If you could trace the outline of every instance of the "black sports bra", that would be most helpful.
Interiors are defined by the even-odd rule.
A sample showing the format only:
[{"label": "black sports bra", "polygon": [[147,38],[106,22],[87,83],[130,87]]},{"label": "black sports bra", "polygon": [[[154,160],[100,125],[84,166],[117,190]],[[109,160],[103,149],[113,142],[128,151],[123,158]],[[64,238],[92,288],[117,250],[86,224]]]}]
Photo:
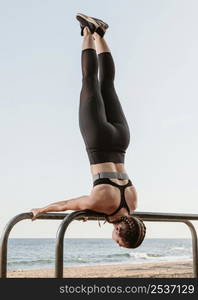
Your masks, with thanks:
[{"label": "black sports bra", "polygon": [[118,208],[112,213],[107,216],[112,216],[116,214],[121,208],[125,207],[130,215],[130,210],[127,204],[125,199],[124,192],[125,188],[129,186],[133,186],[133,185],[130,179],[128,179],[128,183],[124,185],[120,185],[112,181],[108,178],[98,178],[100,179],[96,179],[93,183],[93,187],[94,186],[101,184],[110,184],[119,188],[120,190],[121,195],[120,204]]}]

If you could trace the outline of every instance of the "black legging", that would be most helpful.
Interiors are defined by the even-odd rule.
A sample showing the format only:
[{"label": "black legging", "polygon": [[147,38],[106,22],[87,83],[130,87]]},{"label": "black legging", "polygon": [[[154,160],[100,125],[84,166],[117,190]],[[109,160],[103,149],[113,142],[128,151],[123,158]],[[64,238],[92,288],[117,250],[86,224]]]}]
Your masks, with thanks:
[{"label": "black legging", "polygon": [[[81,133],[85,143],[88,156],[91,164],[106,162],[124,163],[125,153],[130,141],[130,131],[123,111],[114,87],[115,68],[113,59],[110,52],[104,52],[97,55],[96,50],[90,48],[88,49],[82,50],[81,58],[82,66],[82,87],[80,95],[79,118],[79,124]],[[99,81],[98,78],[98,62],[99,64]]]}]

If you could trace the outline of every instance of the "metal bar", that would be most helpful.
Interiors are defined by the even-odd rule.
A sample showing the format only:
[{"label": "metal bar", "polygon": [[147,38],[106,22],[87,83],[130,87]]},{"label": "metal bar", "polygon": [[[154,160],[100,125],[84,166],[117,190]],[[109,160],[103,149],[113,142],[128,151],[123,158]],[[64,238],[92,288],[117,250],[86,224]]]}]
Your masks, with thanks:
[{"label": "metal bar", "polygon": [[[77,219],[81,220],[82,216],[86,216],[94,220],[98,215],[93,212],[86,210],[88,211],[76,211],[65,217],[61,223],[57,232],[56,244],[55,273],[55,277],[59,278],[63,278],[63,268],[64,246],[64,236],[67,229],[69,225],[73,220]],[[185,214],[157,214],[151,213],[149,218],[149,213],[137,213],[134,215],[141,217],[143,221],[166,222],[181,222],[186,224],[190,229],[192,237],[193,259],[193,265],[194,277],[198,277],[198,255],[197,236],[196,231],[192,223],[185,219]],[[198,220],[198,215],[191,215],[192,220]],[[105,215],[99,213],[100,219],[104,219]]]},{"label": "metal bar", "polygon": [[63,264],[64,246],[64,238],[65,232],[71,222],[76,219],[80,217],[86,216],[88,214],[87,211],[76,211],[66,216],[61,223],[57,231],[56,240],[55,260],[55,278],[63,278]]},{"label": "metal bar", "polygon": [[192,246],[193,264],[193,269],[194,277],[197,278],[198,278],[198,241],[197,234],[196,230],[194,226],[189,220],[179,219],[162,219],[164,218],[156,219],[150,218],[150,220],[147,216],[147,218],[141,218],[145,221],[158,222],[180,222],[186,224],[190,230],[191,234],[192,242]]},{"label": "metal bar", "polygon": [[[12,218],[6,225],[2,233],[0,243],[0,278],[6,278],[7,276],[7,248],[9,235],[13,227],[19,222],[25,219],[31,219],[33,215],[31,212],[29,212],[25,213],[19,214]],[[58,213],[47,213],[37,218],[40,219],[64,219],[64,217],[68,214]]]},{"label": "metal bar", "polygon": [[32,213],[22,213],[12,218],[7,224],[4,229],[1,237],[0,246],[0,276],[1,278],[5,278],[7,274],[7,247],[8,239],[10,232],[14,225],[20,221],[25,219],[29,219],[32,217]]},{"label": "metal bar", "polygon": [[[55,277],[63,277],[63,249],[64,235],[67,228],[70,223],[74,220],[82,220],[84,216],[89,216],[89,221],[94,220],[104,220],[106,215],[104,214],[88,210],[82,211],[76,211],[70,214],[66,213],[46,213],[36,219],[50,220],[63,220],[61,223],[57,232],[56,245]],[[185,214],[169,213],[165,213],[139,212],[135,212],[134,215],[141,218],[145,221],[158,222],[182,222],[186,224],[189,228],[191,232],[192,237],[193,259],[193,263],[194,275],[198,278],[198,255],[197,234],[195,229],[190,220],[198,221],[198,214]],[[18,214],[9,221],[6,225],[2,233],[0,243],[0,278],[7,276],[7,247],[9,235],[13,227],[19,222],[25,219],[32,219],[32,215],[31,211],[26,213]]]},{"label": "metal bar", "polygon": [[198,278],[198,244],[197,233],[195,228],[193,224],[189,221],[185,221],[183,222],[187,225],[191,232],[192,240],[192,246],[193,262],[193,267],[194,277],[197,278]]},{"label": "metal bar", "polygon": [[155,218],[160,219],[175,219],[192,220],[198,220],[198,214],[192,214],[174,213],[161,213],[155,212],[157,213],[145,212],[134,212],[134,216],[135,215],[141,218],[146,218],[148,217],[149,219],[153,217],[155,220]]}]

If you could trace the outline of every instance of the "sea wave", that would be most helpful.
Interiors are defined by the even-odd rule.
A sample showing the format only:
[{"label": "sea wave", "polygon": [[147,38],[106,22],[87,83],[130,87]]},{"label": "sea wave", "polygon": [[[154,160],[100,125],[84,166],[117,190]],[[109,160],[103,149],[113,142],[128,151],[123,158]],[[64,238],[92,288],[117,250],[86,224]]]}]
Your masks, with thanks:
[{"label": "sea wave", "polygon": [[177,261],[184,260],[188,260],[192,258],[190,255],[169,255],[153,253],[137,252],[131,252],[130,255],[133,258],[137,260],[144,260],[167,261],[173,261],[173,260]]},{"label": "sea wave", "polygon": [[26,264],[28,265],[37,263],[40,264],[47,264],[52,263],[55,261],[51,259],[37,259],[35,260],[21,260],[15,261],[17,260],[11,261],[13,260],[8,261],[8,266],[11,265],[19,265],[21,264],[26,265]]},{"label": "sea wave", "polygon": [[130,253],[112,253],[114,254],[110,254],[105,257],[109,258],[120,257],[130,257]]},{"label": "sea wave", "polygon": [[152,257],[160,257],[163,255],[153,253],[137,252],[131,252],[130,255],[130,257],[137,259],[150,259]]},{"label": "sea wave", "polygon": [[85,263],[89,263],[89,260],[84,258],[78,257],[75,258],[65,259],[64,258],[64,262],[67,263],[81,263],[79,264]]},{"label": "sea wave", "polygon": [[[110,262],[108,263],[126,262],[131,263],[149,261],[175,261],[188,260],[192,258],[191,256],[187,255],[165,255],[153,253],[139,252],[132,252],[128,253],[116,253],[107,255],[103,255],[103,257],[98,257],[92,258],[92,264],[104,264]],[[39,266],[46,265],[53,265],[55,262],[55,258],[51,259],[41,259],[23,260],[25,259],[19,260],[12,260],[8,261],[8,265],[9,267],[14,266],[19,266],[21,265],[26,266],[41,265]],[[68,257],[63,259],[65,264],[74,265],[90,265],[90,261],[89,257],[72,257],[68,258]]]},{"label": "sea wave", "polygon": [[[106,265],[127,263],[132,264],[148,262],[182,261],[191,260],[192,258],[191,240],[187,241],[183,240],[146,240],[141,248],[133,249],[120,248],[113,244],[112,241],[104,239],[101,244],[97,239],[76,239],[70,240],[70,244],[64,254],[64,266],[78,266],[82,265],[86,266],[97,265]],[[8,259],[8,265],[9,269],[17,269],[21,268],[25,269],[32,268],[53,268],[55,261],[55,252],[54,254],[55,241],[50,240],[24,239],[18,239],[12,240],[11,238]],[[41,243],[41,247],[38,248],[38,242]],[[81,250],[85,248],[85,252]]]},{"label": "sea wave", "polygon": [[183,247],[173,247],[168,250],[170,251],[176,251],[174,250],[179,251],[184,251],[186,249]]}]

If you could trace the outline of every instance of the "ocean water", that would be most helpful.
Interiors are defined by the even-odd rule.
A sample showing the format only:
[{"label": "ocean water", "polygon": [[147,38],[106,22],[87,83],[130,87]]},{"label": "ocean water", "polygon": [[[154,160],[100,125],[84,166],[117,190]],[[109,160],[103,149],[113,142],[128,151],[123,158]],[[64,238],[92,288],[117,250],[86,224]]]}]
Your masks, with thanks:
[{"label": "ocean water", "polygon": [[[64,239],[64,266],[75,266],[102,265],[117,264],[157,262],[162,261],[166,262],[169,261],[182,261],[191,260],[192,258],[191,239],[146,239],[141,246],[135,249],[130,249],[119,247],[110,239]],[[45,268],[53,268],[55,261],[55,239],[24,239],[18,238],[20,239],[10,239],[8,245],[8,270],[34,269]]]}]

